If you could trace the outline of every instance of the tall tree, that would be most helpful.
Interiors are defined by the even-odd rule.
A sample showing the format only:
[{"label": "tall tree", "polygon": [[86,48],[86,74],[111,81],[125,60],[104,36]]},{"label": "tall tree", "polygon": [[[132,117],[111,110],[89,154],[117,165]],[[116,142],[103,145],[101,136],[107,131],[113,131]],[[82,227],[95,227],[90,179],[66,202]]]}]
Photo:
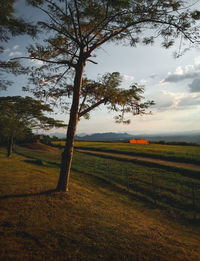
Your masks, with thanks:
[{"label": "tall tree", "polygon": [[13,145],[14,139],[19,136],[22,136],[36,128],[43,129],[47,130],[53,127],[64,127],[66,126],[63,122],[44,115],[45,111],[47,113],[53,112],[49,105],[45,104],[38,100],[36,100],[30,97],[26,97],[24,98],[20,96],[8,96],[6,97],[0,97],[0,109],[1,113],[0,118],[0,129],[1,135],[7,138],[7,157],[11,156]]},{"label": "tall tree", "polygon": [[44,41],[39,43],[34,46],[30,46],[28,50],[30,54],[29,58],[42,61],[43,65],[32,72],[31,79],[33,83],[37,85],[35,89],[36,96],[44,86],[48,86],[48,91],[42,92],[48,96],[56,95],[57,90],[65,88],[67,93],[67,82],[73,75],[73,93],[70,111],[65,148],[62,157],[62,161],[59,181],[57,187],[57,191],[67,191],[73,152],[74,140],[77,125],[79,118],[79,105],[82,92],[84,68],[88,62],[96,63],[93,59],[96,50],[108,42],[124,42],[129,43],[133,47],[142,42],[146,44],[152,44],[158,36],[163,38],[162,46],[167,48],[171,46],[176,38],[187,40],[191,43],[196,43],[199,39],[199,31],[196,22],[200,17],[200,12],[196,10],[191,10],[187,7],[188,1],[177,0],[91,0],[27,0],[31,5],[39,9],[43,14],[43,18],[36,24],[46,33],[42,35]]}]

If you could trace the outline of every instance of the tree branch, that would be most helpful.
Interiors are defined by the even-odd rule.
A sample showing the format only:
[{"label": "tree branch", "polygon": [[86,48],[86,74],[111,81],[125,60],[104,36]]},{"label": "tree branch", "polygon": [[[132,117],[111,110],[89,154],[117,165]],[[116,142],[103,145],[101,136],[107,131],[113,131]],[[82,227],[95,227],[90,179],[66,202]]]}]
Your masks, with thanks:
[{"label": "tree branch", "polygon": [[194,43],[194,42],[177,24],[168,22],[166,21],[157,20],[149,19],[145,19],[143,20],[139,20],[141,21],[131,23],[120,29],[116,29],[114,30],[109,34],[104,36],[104,39],[101,41],[97,42],[90,48],[89,53],[96,49],[103,44],[112,38],[118,35],[130,27],[133,26],[140,24],[147,23],[154,23],[161,24],[170,25],[174,27],[179,31],[192,43]]},{"label": "tree branch", "polygon": [[78,34],[76,26],[74,19],[72,10],[71,10],[70,6],[68,6],[70,14],[72,21],[73,26],[77,41],[77,42],[80,46],[80,42],[78,40]]},{"label": "tree branch", "polygon": [[34,60],[38,60],[44,62],[54,64],[62,64],[70,66],[74,68],[76,67],[76,64],[74,64],[66,60],[58,61],[46,60],[41,58],[31,57],[15,57],[17,58],[13,58],[10,60],[25,59]]},{"label": "tree branch", "polygon": [[103,103],[106,102],[106,98],[103,99],[98,102],[94,104],[90,107],[83,111],[79,113],[79,118],[85,115],[85,114],[89,112]]},{"label": "tree branch", "polygon": [[87,61],[93,63],[94,64],[98,64],[98,63],[90,59],[87,59]]},{"label": "tree branch", "polygon": [[78,27],[79,33],[80,41],[82,44],[82,32],[80,22],[80,16],[78,7],[77,2],[78,1],[74,0],[76,11],[77,17]]}]

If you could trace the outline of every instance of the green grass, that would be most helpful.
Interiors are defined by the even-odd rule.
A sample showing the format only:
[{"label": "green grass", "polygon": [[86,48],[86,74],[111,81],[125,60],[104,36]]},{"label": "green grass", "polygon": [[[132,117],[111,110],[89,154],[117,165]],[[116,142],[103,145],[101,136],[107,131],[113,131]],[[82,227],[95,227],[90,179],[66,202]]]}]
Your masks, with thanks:
[{"label": "green grass", "polygon": [[165,167],[150,167],[132,161],[120,160],[81,153],[76,153],[74,157],[73,166],[74,170],[77,170],[83,173],[87,173],[98,176],[112,183],[119,185],[135,195],[142,200],[154,204],[159,208],[165,208],[168,212],[172,211],[188,219],[192,219],[195,216],[200,214],[200,179],[193,179],[188,171],[183,176],[182,170],[177,169],[173,171],[166,170]]},{"label": "green grass", "polygon": [[[200,164],[200,146],[190,146],[170,145],[150,144],[146,145],[136,144],[108,142],[86,142],[82,141],[78,142],[78,140],[74,145],[78,148],[91,149],[96,150],[113,152],[118,153],[124,153],[130,155],[137,155],[146,156],[163,159],[168,159],[172,161],[183,162],[187,162],[196,163]],[[55,144],[59,145],[64,146],[64,142],[55,142]]]},{"label": "green grass", "polygon": [[[134,162],[129,159],[114,159],[111,157],[96,155],[90,155],[86,153],[80,153],[75,151],[71,169],[83,173],[97,176],[130,192],[142,201],[148,202],[150,204],[156,205],[157,208],[164,209],[173,216],[190,220],[200,217],[200,177],[197,172],[179,169],[177,168],[171,170],[161,165],[158,166],[154,164],[146,165],[142,162]],[[50,149],[43,151],[33,150],[29,148],[16,146],[16,151],[21,154],[34,158],[34,160],[27,160],[28,163],[42,165],[51,168],[59,168],[61,150],[48,148]]]},{"label": "green grass", "polygon": [[[0,260],[119,260],[135,260],[139,261],[162,260],[171,261],[182,260],[195,261],[200,260],[200,250],[199,227],[191,225],[187,226],[179,223],[174,219],[167,217],[160,210],[141,203],[138,198],[103,180],[88,173],[72,171],[69,194],[53,192],[58,178],[58,166],[53,168],[45,162],[45,157],[42,151],[32,151],[35,158],[40,157],[44,161],[44,165],[28,162],[29,158],[14,154],[11,159],[5,158],[5,150],[0,149],[0,197],[1,201],[0,220]],[[78,158],[84,159],[83,154],[76,154],[72,168],[79,168]],[[50,155],[59,154],[60,150],[49,151]],[[85,167],[89,170],[89,162]]]}]

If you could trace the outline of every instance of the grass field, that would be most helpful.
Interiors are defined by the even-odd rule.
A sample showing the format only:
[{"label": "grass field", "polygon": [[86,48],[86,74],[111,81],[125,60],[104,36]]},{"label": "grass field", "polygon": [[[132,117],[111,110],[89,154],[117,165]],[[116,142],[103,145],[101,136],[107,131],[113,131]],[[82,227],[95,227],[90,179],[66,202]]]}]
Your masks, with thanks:
[{"label": "grass field", "polygon": [[[188,192],[189,198],[192,192],[186,185],[189,181],[199,185],[199,180],[193,180],[177,172],[172,172],[162,169],[144,166],[129,162],[124,162],[82,153],[76,153],[73,162],[73,168],[69,194],[53,192],[58,178],[60,154],[62,150],[42,145],[34,146],[16,147],[16,151],[22,155],[14,154],[11,159],[5,158],[5,149],[0,149],[0,165],[1,169],[0,188],[1,209],[0,220],[0,231],[1,251],[0,260],[135,260],[139,261],[162,260],[195,260],[200,260],[200,240],[199,236],[200,230],[198,223],[182,222],[172,206],[171,209],[169,200],[155,205],[151,192],[156,188],[152,187],[148,192],[147,183],[152,184],[152,173],[156,182],[160,181],[166,188],[171,186],[171,179],[174,179],[174,188],[177,193]],[[136,183],[127,188],[127,172],[130,180],[133,169]],[[165,200],[173,192],[169,190],[161,195]],[[171,197],[172,202],[182,203],[181,198]],[[139,182],[141,177],[147,184]],[[188,218],[194,216],[189,213]]]},{"label": "grass field", "polygon": [[[200,176],[198,172],[175,168],[169,168],[165,166],[154,164],[147,164],[143,162],[134,161],[130,159],[126,159],[114,158],[106,156],[96,155],[92,155],[85,153],[75,152],[72,166],[73,170],[83,173],[97,176],[111,183],[121,187],[132,193],[143,201],[156,205],[157,208],[164,209],[175,216],[179,216],[188,220],[197,219],[200,217]],[[60,161],[60,155],[62,150],[46,146],[42,154],[38,154],[38,150],[32,150],[27,147],[16,147],[16,151],[21,154],[33,158],[26,162],[33,163],[39,163],[50,168],[58,168]],[[111,143],[110,148],[112,149],[115,144]],[[158,144],[158,149],[161,147]],[[41,144],[40,146],[45,146]]]},{"label": "grass field", "polygon": [[[111,142],[88,142],[82,141],[78,142],[78,140],[75,144],[76,148],[92,149],[95,150],[108,151],[118,153],[125,153],[131,155],[151,156],[152,157],[164,159],[168,159],[174,161],[197,163],[199,163],[200,165],[200,146],[189,146],[167,145],[151,144],[145,145],[135,144]],[[57,141],[59,142],[55,142],[55,144],[59,145],[64,146],[64,142]]]}]

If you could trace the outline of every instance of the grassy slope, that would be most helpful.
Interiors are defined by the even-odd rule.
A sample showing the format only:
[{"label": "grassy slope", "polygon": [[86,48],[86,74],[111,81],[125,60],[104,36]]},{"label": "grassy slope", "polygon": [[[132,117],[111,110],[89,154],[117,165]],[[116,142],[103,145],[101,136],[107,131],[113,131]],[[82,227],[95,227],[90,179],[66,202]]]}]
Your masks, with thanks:
[{"label": "grassy slope", "polygon": [[[149,145],[132,144],[120,142],[118,143],[112,142],[114,143],[108,142],[87,142],[83,141],[78,142],[78,140],[75,144],[77,148],[94,149],[103,151],[107,151],[119,153],[123,153],[133,155],[137,155],[153,157],[163,159],[167,159],[173,161],[187,162],[196,163],[200,164],[200,146],[186,146],[170,145],[148,144]],[[64,145],[64,142],[54,142],[61,145]]]},{"label": "grassy slope", "polygon": [[12,159],[4,159],[4,153],[1,149],[0,159],[1,175],[0,183],[1,199],[0,232],[1,251],[0,260],[135,260],[139,261],[143,260],[189,260],[200,261],[200,252],[199,227],[187,227],[165,217],[158,210],[147,208],[138,203],[136,199],[94,177],[76,172],[72,173],[69,195],[58,193],[44,193],[54,189],[58,178],[58,169],[27,163],[24,157],[14,154]]}]

